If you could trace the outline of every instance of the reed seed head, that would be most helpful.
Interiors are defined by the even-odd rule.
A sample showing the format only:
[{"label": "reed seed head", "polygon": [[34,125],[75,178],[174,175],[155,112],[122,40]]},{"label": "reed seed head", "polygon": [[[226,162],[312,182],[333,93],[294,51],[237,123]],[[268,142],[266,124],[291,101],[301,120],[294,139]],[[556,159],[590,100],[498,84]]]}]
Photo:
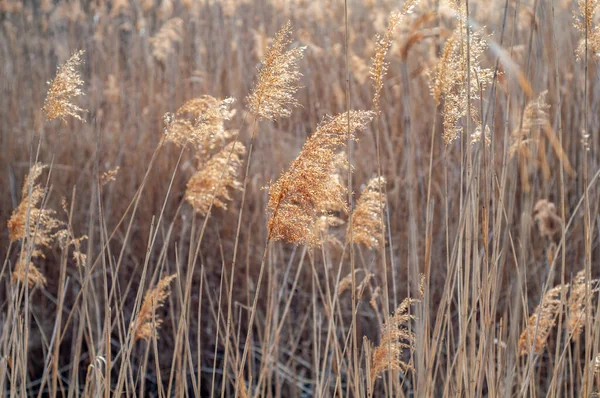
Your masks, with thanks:
[{"label": "reed seed head", "polygon": [[52,120],[58,118],[65,121],[69,115],[81,121],[85,121],[80,114],[88,111],[81,108],[71,102],[73,98],[84,95],[81,88],[84,83],[77,69],[83,62],[82,58],[85,51],[81,50],[76,52],[62,65],[58,67],[55,78],[49,82],[49,89],[42,109],[47,120]]},{"label": "reed seed head", "polygon": [[556,322],[556,318],[562,304],[560,299],[561,291],[564,286],[560,285],[549,290],[544,294],[541,304],[536,308],[534,313],[530,316],[525,329],[522,333],[519,339],[519,355],[528,355],[532,350],[534,354],[541,354],[546,346],[548,337]]},{"label": "reed seed head", "polygon": [[383,87],[383,81],[389,67],[389,63],[385,59],[393,40],[393,36],[394,30],[397,25],[402,19],[402,15],[396,12],[390,14],[386,31],[383,36],[377,35],[376,38],[375,54],[372,59],[372,64],[369,70],[369,75],[373,82],[375,92],[373,100],[373,108],[376,113],[380,113],[380,98]]},{"label": "reed seed head", "polygon": [[379,248],[381,243],[385,241],[385,232],[381,220],[382,212],[385,207],[385,199],[383,191],[386,182],[384,177],[374,177],[368,181],[367,185],[363,188],[352,217],[352,234],[348,233],[346,238],[350,239],[350,234],[354,244],[362,244],[370,249],[375,249]]},{"label": "reed seed head", "polygon": [[145,296],[133,326],[135,340],[142,339],[148,341],[153,336],[154,332],[160,328],[162,321],[159,316],[156,315],[156,310],[163,306],[170,293],[170,284],[172,280],[176,278],[175,274],[168,276],[164,276],[153,289],[148,291]]},{"label": "reed seed head", "polygon": [[269,199],[267,205],[269,238],[275,240],[283,240],[297,244],[304,243],[315,247],[318,243],[312,232],[317,218],[333,206],[347,211],[347,205],[344,195],[345,189],[335,174],[335,151],[344,146],[349,138],[353,138],[355,132],[364,130],[373,117],[373,112],[365,111],[350,111],[349,115],[345,112],[322,122],[314,134],[308,138],[298,156],[291,164],[289,170],[285,172],[269,187]]},{"label": "reed seed head", "polygon": [[179,146],[192,145],[196,150],[196,156],[201,159],[212,153],[216,148],[220,148],[232,135],[224,128],[224,122],[232,117],[235,112],[230,109],[234,102],[234,98],[219,99],[206,95],[185,102],[173,115],[169,113],[164,116],[166,140],[174,143]]},{"label": "reed seed head", "polygon": [[152,54],[156,60],[162,63],[165,63],[169,57],[173,54],[175,45],[182,42],[183,38],[183,20],[179,18],[172,18],[166,21],[156,34],[156,35],[149,40],[152,47]]},{"label": "reed seed head", "polygon": [[232,199],[229,193],[229,189],[242,190],[242,185],[239,179],[240,170],[243,160],[242,158],[246,151],[244,145],[240,142],[233,141],[224,147],[212,157],[204,163],[201,163],[198,170],[188,182],[185,197],[186,201],[191,204],[197,213],[204,215],[208,214],[214,195],[214,206],[226,209],[227,203]]},{"label": "reed seed head", "polygon": [[262,66],[258,74],[257,81],[253,89],[247,98],[248,107],[250,112],[263,119],[273,120],[290,116],[292,108],[298,105],[295,95],[299,88],[299,80],[301,76],[298,64],[306,47],[298,47],[285,51],[291,41],[291,23],[287,22],[275,36],[272,43],[266,50],[265,57],[261,62]]}]

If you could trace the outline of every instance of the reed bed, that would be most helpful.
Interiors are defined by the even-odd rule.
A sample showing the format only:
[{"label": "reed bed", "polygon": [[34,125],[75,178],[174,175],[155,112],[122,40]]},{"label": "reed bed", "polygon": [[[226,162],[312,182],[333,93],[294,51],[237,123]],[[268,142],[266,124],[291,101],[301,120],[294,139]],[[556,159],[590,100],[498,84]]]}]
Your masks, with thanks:
[{"label": "reed bed", "polygon": [[0,249],[0,396],[311,397],[457,397],[591,397],[600,394],[599,180],[600,172],[599,98],[600,2],[596,0],[404,0],[256,0],[0,1]]}]

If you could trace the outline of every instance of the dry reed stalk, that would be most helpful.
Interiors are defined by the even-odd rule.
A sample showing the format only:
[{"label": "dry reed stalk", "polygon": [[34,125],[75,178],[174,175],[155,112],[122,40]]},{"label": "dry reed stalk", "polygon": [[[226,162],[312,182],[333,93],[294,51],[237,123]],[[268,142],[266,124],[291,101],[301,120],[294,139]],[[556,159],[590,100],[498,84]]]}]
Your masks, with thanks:
[{"label": "dry reed stalk", "polygon": [[302,75],[299,71],[298,64],[306,47],[297,47],[286,51],[286,47],[291,43],[291,23],[288,21],[275,36],[272,43],[265,52],[265,57],[261,62],[262,66],[258,74],[257,81],[253,89],[247,98],[248,108],[251,113],[263,119],[273,120],[291,115],[291,108],[299,105],[294,96],[299,88],[299,80]]},{"label": "dry reed stalk", "polygon": [[381,213],[385,207],[385,199],[380,191],[380,187],[385,186],[386,180],[382,177],[374,177],[368,181],[367,185],[363,189],[354,210],[351,228],[354,230],[352,234],[347,234],[348,239],[352,236],[353,243],[358,244],[362,244],[370,249],[375,249],[380,248],[382,243],[385,242],[385,226],[381,221]]},{"label": "dry reed stalk", "polygon": [[203,215],[208,214],[211,204],[222,209],[227,209],[227,202],[233,200],[229,193],[229,189],[242,190],[242,185],[239,179],[240,170],[242,163],[242,157],[246,151],[242,143],[234,141],[225,146],[221,150],[208,160],[203,163],[200,163],[198,171],[194,174],[188,182],[185,197],[186,201],[191,204],[195,211]]},{"label": "dry reed stalk", "polygon": [[155,59],[161,63],[165,63],[169,57],[173,54],[175,45],[183,41],[183,20],[179,18],[173,18],[165,22],[155,36],[150,39],[150,43],[152,47],[152,54]]},{"label": "dry reed stalk", "polygon": [[154,332],[160,328],[162,321],[155,313],[157,309],[162,307],[165,301],[168,297],[170,293],[170,284],[172,280],[176,278],[176,274],[162,277],[153,289],[147,292],[145,296],[133,326],[132,330],[134,334],[134,340],[143,339],[147,341],[153,336]]},{"label": "dry reed stalk", "polygon": [[532,314],[527,322],[525,330],[521,333],[518,344],[520,355],[528,355],[531,351],[534,354],[541,354],[545,348],[550,332],[554,328],[559,311],[562,304],[560,298],[563,285],[559,285],[547,291],[544,295],[541,303],[536,309],[533,315]]},{"label": "dry reed stalk", "polygon": [[84,95],[81,88],[84,83],[77,69],[82,64],[84,51],[81,50],[76,52],[62,65],[57,68],[57,72],[55,78],[47,84],[50,86],[42,109],[47,120],[52,120],[58,118],[65,121],[69,115],[81,121],[85,121],[80,114],[88,111],[81,108],[71,102],[73,98]]},{"label": "dry reed stalk", "polygon": [[[345,187],[336,179],[334,171],[335,151],[346,144],[347,140],[354,138],[354,132],[364,130],[373,117],[373,113],[368,111],[352,111],[348,114],[344,113],[327,119],[317,127],[316,132],[308,138],[297,158],[291,164],[289,170],[283,173],[278,180],[269,187],[269,200],[267,205],[269,236],[270,240],[284,240],[295,244],[305,243],[311,246],[318,245],[313,233],[318,216],[327,211],[327,207],[333,205],[347,211],[347,204],[344,197]],[[351,127],[348,131],[348,121]]]}]

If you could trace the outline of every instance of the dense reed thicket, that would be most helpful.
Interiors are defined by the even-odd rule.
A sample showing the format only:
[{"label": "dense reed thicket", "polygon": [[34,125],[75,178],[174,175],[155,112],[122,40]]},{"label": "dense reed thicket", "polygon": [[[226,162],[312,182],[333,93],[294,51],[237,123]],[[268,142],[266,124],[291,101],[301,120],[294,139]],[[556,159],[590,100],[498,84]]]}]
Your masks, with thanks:
[{"label": "dense reed thicket", "polygon": [[0,0],[0,325],[0,396],[223,396],[248,397],[329,396],[502,397],[513,396],[592,397],[600,390],[599,210],[600,142],[599,98],[600,2],[596,0],[402,0],[139,0]]}]

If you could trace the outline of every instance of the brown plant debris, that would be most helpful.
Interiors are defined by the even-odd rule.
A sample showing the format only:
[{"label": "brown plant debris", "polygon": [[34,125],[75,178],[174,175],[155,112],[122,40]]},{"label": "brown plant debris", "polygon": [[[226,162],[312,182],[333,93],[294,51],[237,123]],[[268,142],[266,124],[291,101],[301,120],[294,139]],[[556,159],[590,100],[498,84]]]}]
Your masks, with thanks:
[{"label": "brown plant debris", "polygon": [[239,179],[239,174],[242,161],[242,157],[246,151],[242,143],[234,141],[225,146],[217,153],[207,161],[201,164],[198,170],[188,182],[186,191],[185,198],[193,207],[195,211],[203,215],[207,215],[214,195],[214,206],[226,209],[228,201],[232,200],[228,190],[233,189],[242,190],[242,185]]},{"label": "brown plant debris", "polygon": [[291,113],[291,108],[299,105],[294,96],[299,88],[299,80],[301,76],[298,66],[299,60],[303,58],[303,52],[306,47],[297,47],[286,51],[286,47],[291,43],[291,25],[288,21],[275,36],[272,43],[266,50],[265,57],[261,62],[262,66],[258,74],[257,81],[253,89],[247,98],[248,107],[251,113],[263,119],[274,120],[278,118],[289,117]]},{"label": "brown plant debris", "polygon": [[153,289],[148,291],[145,296],[139,312],[133,325],[134,335],[134,340],[143,339],[147,341],[152,337],[154,332],[160,328],[162,321],[156,314],[156,310],[162,307],[165,301],[168,297],[170,293],[170,284],[172,280],[176,278],[175,274],[168,276],[164,276]]},{"label": "brown plant debris", "polygon": [[332,118],[327,119],[317,127],[316,132],[308,138],[298,156],[291,164],[288,171],[284,172],[269,188],[269,199],[267,205],[269,238],[275,240],[284,240],[295,244],[305,243],[311,246],[319,244],[314,238],[313,229],[318,216],[322,215],[331,206],[336,206],[341,209],[347,210],[347,204],[344,197],[345,189],[335,175],[335,151],[346,144],[347,140],[354,137],[354,132],[364,130],[373,117],[373,112],[365,111],[350,111],[348,124],[348,113],[344,112]]},{"label": "brown plant debris", "polygon": [[85,51],[81,50],[76,52],[62,65],[57,68],[57,72],[55,78],[49,82],[49,89],[42,109],[47,120],[52,120],[58,118],[65,121],[69,115],[81,121],[85,121],[80,114],[88,111],[81,108],[71,102],[73,98],[84,95],[81,88],[84,83],[77,69],[81,65],[84,52]]},{"label": "brown plant debris", "polygon": [[354,244],[362,244],[370,249],[375,249],[379,248],[381,243],[385,241],[383,226],[381,222],[381,213],[385,207],[385,198],[380,191],[386,182],[384,177],[374,177],[368,181],[367,185],[363,188],[352,217],[352,234],[348,233],[347,237],[349,240],[351,235]]}]

